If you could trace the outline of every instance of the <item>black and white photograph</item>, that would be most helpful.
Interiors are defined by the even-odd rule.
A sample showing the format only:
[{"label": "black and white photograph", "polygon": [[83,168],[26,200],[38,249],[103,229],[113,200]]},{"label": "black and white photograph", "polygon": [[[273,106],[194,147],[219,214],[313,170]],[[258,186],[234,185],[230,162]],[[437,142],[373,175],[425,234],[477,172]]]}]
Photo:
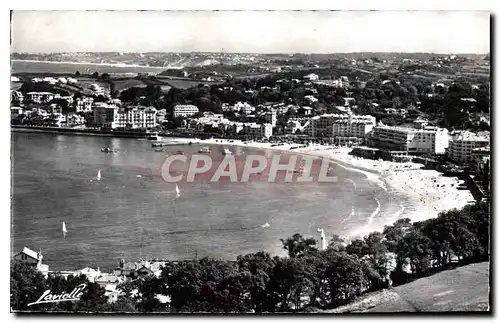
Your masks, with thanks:
[{"label": "black and white photograph", "polygon": [[491,314],[491,182],[490,143],[492,12],[477,10],[361,10],[176,10],[11,10],[10,15],[10,127],[6,140],[10,141],[10,313],[123,314],[304,314],[315,315],[453,313]]}]

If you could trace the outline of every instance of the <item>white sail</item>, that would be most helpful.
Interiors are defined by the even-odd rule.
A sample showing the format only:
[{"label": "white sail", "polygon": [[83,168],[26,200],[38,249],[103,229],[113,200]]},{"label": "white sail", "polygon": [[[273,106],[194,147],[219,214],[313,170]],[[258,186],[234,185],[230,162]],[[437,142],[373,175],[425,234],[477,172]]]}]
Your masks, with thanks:
[{"label": "white sail", "polygon": [[176,186],[176,196],[179,197],[180,195],[180,191],[177,185]]},{"label": "white sail", "polygon": [[66,236],[67,231],[66,226],[64,221],[63,220],[62,229],[64,237]]},{"label": "white sail", "polygon": [[96,179],[99,180],[101,179],[101,172],[99,168]]}]

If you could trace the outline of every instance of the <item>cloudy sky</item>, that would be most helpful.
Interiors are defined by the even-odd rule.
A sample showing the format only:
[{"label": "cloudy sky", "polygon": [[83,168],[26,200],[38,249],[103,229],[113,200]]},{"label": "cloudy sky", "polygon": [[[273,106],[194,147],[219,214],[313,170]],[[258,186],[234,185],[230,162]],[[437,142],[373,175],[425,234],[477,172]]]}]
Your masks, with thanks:
[{"label": "cloudy sky", "polygon": [[11,31],[12,39],[11,52],[58,52],[101,51],[136,52],[161,51],[166,52],[215,51],[235,52],[276,53],[312,52],[317,53],[352,52],[424,52],[447,53],[488,53],[490,45],[490,21],[488,12],[447,11],[255,11],[114,11],[15,11],[12,15]]}]

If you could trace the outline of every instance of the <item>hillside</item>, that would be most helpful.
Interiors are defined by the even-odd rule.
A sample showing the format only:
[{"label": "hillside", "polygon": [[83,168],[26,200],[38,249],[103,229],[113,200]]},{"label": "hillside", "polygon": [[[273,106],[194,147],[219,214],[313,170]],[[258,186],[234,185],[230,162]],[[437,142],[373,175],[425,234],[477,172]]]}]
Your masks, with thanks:
[{"label": "hillside", "polygon": [[407,284],[396,287],[391,290],[385,290],[368,294],[353,303],[332,310],[322,311],[322,313],[354,313],[365,312],[376,313],[409,312],[432,312],[455,311],[490,311],[489,299],[490,295],[489,278],[489,262],[482,262],[461,267],[456,269],[444,271],[428,277],[422,278]]}]

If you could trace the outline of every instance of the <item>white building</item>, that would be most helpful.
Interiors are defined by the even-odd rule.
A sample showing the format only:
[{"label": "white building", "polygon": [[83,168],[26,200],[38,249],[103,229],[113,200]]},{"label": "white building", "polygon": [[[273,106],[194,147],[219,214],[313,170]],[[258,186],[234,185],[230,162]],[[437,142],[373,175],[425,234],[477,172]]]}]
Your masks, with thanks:
[{"label": "white building", "polygon": [[180,117],[188,117],[193,115],[199,112],[199,108],[194,105],[176,105],[174,108],[174,116],[175,118]]},{"label": "white building", "polygon": [[57,127],[61,127],[66,125],[66,120],[67,122],[66,115],[65,115],[61,113],[53,113],[49,116],[48,120],[51,125]]},{"label": "white building", "polygon": [[49,270],[49,266],[44,264],[42,264],[43,256],[41,250],[38,252],[36,252],[26,247],[24,247],[22,251],[13,256],[15,260],[18,260],[30,264],[43,274],[46,278],[47,277]]},{"label": "white building", "polygon": [[313,103],[318,102],[318,99],[311,95],[306,95],[305,97],[304,95],[304,99],[308,100],[309,103]]},{"label": "white building", "polygon": [[374,128],[376,120],[375,117],[368,115],[359,115],[345,114],[338,117],[334,120],[332,133],[332,137],[336,138],[339,143],[359,143],[365,138],[366,134],[370,132]]},{"label": "white building", "polygon": [[367,136],[367,141],[370,146],[396,151],[402,151],[435,154],[444,154],[448,146],[449,139],[448,130],[446,129],[435,127],[424,127],[420,129],[394,126],[387,126],[379,123]]},{"label": "white building", "polygon": [[97,84],[91,84],[89,87],[94,93],[96,96],[103,95],[101,96],[106,96],[107,94],[107,89],[106,89],[102,87]]},{"label": "white building", "polygon": [[464,131],[451,138],[449,145],[448,154],[450,158],[454,161],[459,163],[464,162],[470,162],[474,161],[475,157],[475,149],[490,146],[490,137],[486,135],[479,135],[468,131]]},{"label": "white building", "polygon": [[74,127],[83,126],[85,123],[85,118],[75,113],[68,113],[66,116],[66,126],[70,127]]},{"label": "white building", "polygon": [[75,104],[76,112],[92,112],[92,107],[94,100],[92,97],[84,97],[80,98],[77,98]]},{"label": "white building", "polygon": [[305,76],[304,77],[304,78],[309,80],[310,81],[315,81],[319,79],[319,76],[316,74],[312,73],[310,74],[309,74]]},{"label": "white building", "polygon": [[43,82],[53,85],[54,85],[58,82],[57,81],[55,78],[49,77],[45,77],[44,79],[43,77]]},{"label": "white building", "polygon": [[93,283],[95,282],[97,278],[101,276],[101,272],[100,272],[99,268],[96,270],[89,267],[86,267],[82,269],[75,272],[75,276],[84,275],[89,281],[89,282]]},{"label": "white building", "polygon": [[344,114],[325,114],[311,118],[312,126],[311,135],[315,137],[349,137],[364,138],[367,133],[372,130],[375,125],[375,117],[368,115],[355,115],[349,112]]},{"label": "white building", "polygon": [[245,114],[250,114],[255,111],[255,107],[246,102],[242,103],[243,102],[237,102],[234,106],[234,110],[237,111],[241,112]]}]

